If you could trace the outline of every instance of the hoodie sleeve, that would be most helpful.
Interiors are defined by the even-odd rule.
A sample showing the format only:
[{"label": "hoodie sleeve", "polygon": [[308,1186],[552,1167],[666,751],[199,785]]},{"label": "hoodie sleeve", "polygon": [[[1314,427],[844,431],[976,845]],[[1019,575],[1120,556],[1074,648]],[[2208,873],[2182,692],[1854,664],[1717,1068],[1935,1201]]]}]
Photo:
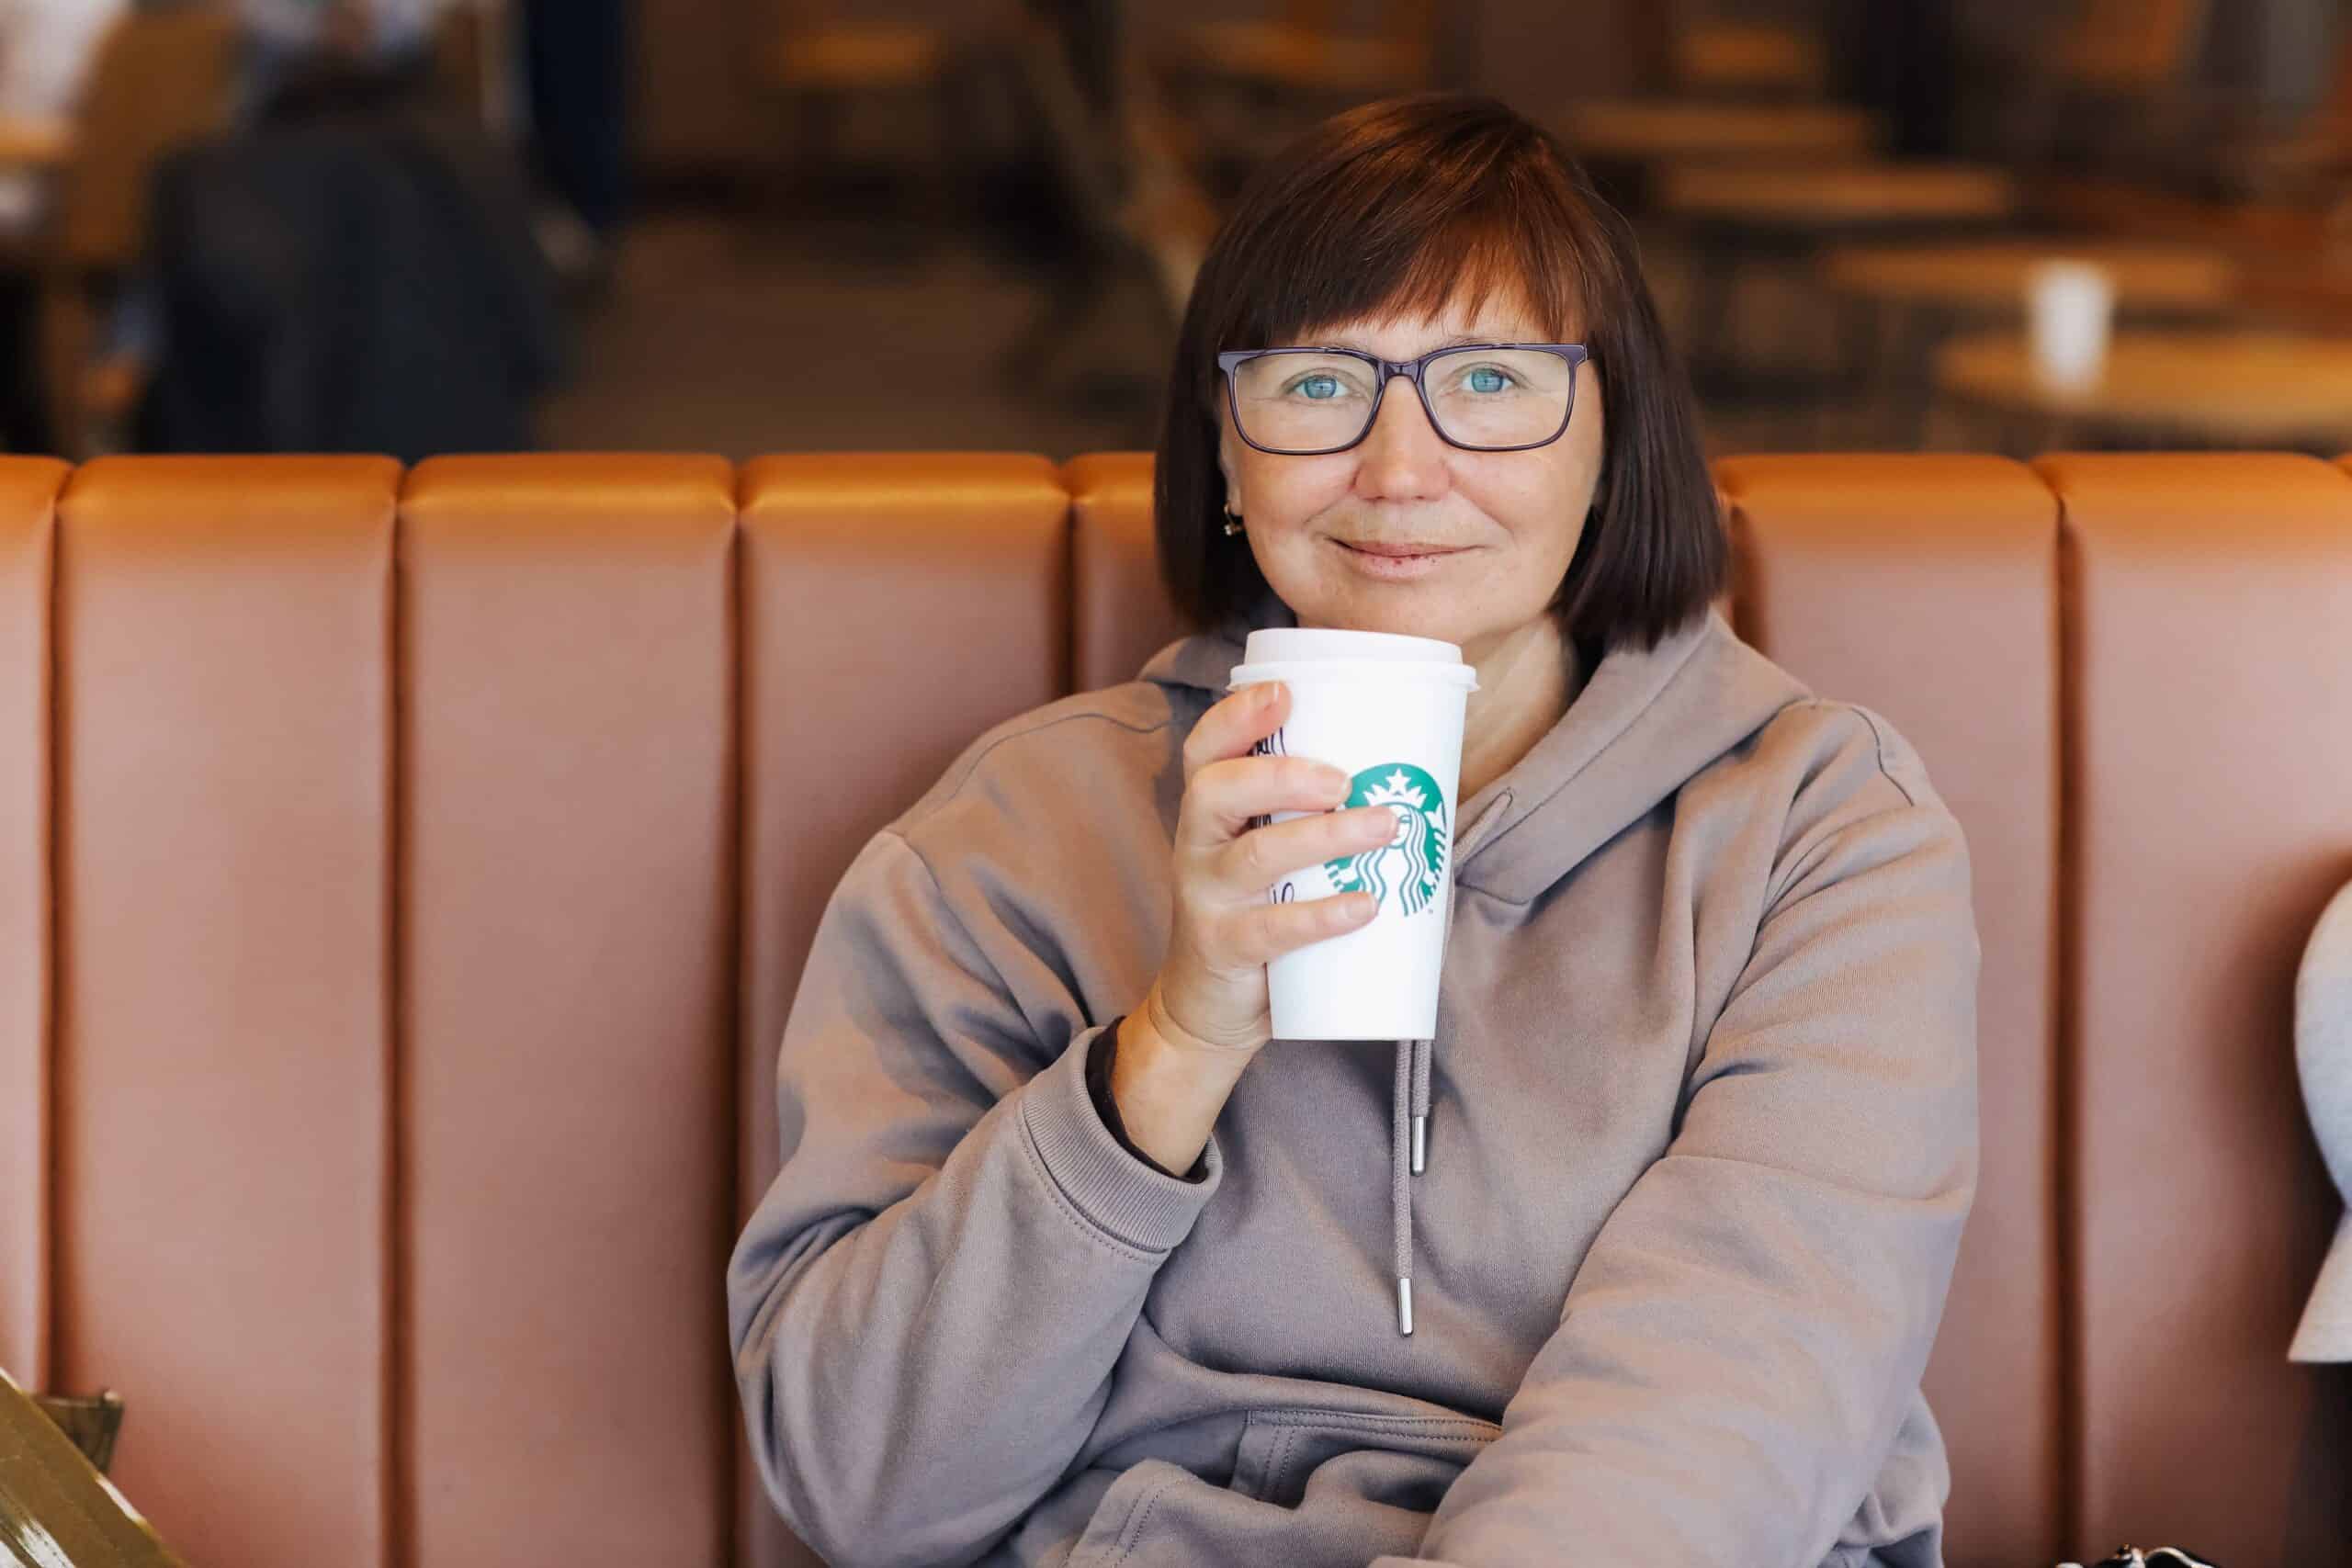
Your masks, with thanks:
[{"label": "hoodie sleeve", "polygon": [[1442,1501],[1415,1562],[1486,1565],[1552,1561],[1570,1542],[1576,1560],[1634,1568],[1814,1568],[1863,1504],[1916,1393],[1939,1321],[1976,1174],[1975,991],[1979,955],[1962,831],[1899,744],[1873,723],[1859,744],[1881,749],[1867,784],[1826,806],[1798,795],[1751,951],[1691,1072],[1676,1135],[1607,1220],[1571,1285],[1561,1321],[1505,1410],[1502,1436],[1466,1467]]},{"label": "hoodie sleeve", "polygon": [[970,1562],[1054,1487],[1088,1437],[1108,1395],[1110,1376],[1161,1263],[1185,1236],[1221,1179],[1221,1155],[1212,1138],[1199,1182],[1171,1178],[1123,1149],[1094,1109],[1084,1070],[1100,1026],[1041,1040],[984,952],[1014,939],[1006,931],[974,931],[904,837],[887,832],[868,845],[842,880],[820,924],[780,1050],[778,1092],[782,1167],[739,1242],[728,1273],[730,1338],[751,1443],[769,1493],[799,1537],[834,1564]]}]

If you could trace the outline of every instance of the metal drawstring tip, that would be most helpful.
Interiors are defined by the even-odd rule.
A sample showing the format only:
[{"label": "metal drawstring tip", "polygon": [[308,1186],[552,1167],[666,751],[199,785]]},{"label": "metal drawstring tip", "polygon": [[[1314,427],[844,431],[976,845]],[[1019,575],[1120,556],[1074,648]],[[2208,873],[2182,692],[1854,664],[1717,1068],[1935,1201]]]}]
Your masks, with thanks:
[{"label": "metal drawstring tip", "polygon": [[1400,1335],[1410,1336],[1413,1332],[1411,1283],[1409,1277],[1401,1277],[1397,1280]]},{"label": "metal drawstring tip", "polygon": [[1410,1172],[1416,1176],[1421,1175],[1425,1168],[1427,1116],[1416,1114],[1411,1121]]}]

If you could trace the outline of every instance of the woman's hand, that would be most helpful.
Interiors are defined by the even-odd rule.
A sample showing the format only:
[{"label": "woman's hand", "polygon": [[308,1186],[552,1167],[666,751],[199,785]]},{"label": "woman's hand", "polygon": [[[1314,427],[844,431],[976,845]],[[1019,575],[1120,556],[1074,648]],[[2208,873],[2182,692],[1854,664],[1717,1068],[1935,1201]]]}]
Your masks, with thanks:
[{"label": "woman's hand", "polygon": [[[1128,1140],[1168,1171],[1183,1172],[1195,1163],[1243,1068],[1272,1034],[1266,964],[1284,953],[1359,928],[1377,915],[1377,900],[1363,892],[1277,905],[1267,890],[1290,871],[1371,849],[1394,836],[1396,818],[1386,807],[1340,811],[1352,782],[1337,768],[1299,758],[1251,754],[1289,716],[1288,689],[1274,682],[1250,686],[1215,705],[1195,725],[1182,752],[1186,782],[1173,849],[1174,910],[1169,953],[1145,1002],[1123,1024],[1113,1062],[1111,1086]],[[1314,813],[1280,824],[1261,825],[1261,819],[1278,810]]]},{"label": "woman's hand", "polygon": [[[1382,806],[1337,812],[1350,792],[1351,779],[1337,768],[1301,758],[1251,754],[1254,747],[1285,723],[1291,704],[1286,686],[1272,682],[1244,688],[1211,707],[1192,730],[1183,750],[1186,787],[1174,836],[1174,907],[1170,948],[1147,1008],[1152,1021],[1177,1044],[1252,1053],[1271,1037],[1267,963],[1286,953],[1366,925],[1377,913],[1377,900],[1363,892],[1283,904],[1269,901],[1268,889],[1284,874],[1317,863],[1356,854],[1387,840],[1396,832],[1396,814]],[[1282,810],[1315,813],[1280,824],[1253,825]]]}]

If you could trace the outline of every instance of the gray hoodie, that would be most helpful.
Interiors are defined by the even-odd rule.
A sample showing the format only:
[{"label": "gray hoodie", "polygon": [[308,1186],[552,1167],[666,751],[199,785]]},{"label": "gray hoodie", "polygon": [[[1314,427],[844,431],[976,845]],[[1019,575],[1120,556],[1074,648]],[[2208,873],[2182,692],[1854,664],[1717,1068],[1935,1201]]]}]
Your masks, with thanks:
[{"label": "gray hoodie", "polygon": [[[1975,1181],[1975,940],[1963,838],[1903,739],[1867,710],[1817,699],[1709,615],[1652,649],[1612,652],[1529,756],[1464,805],[1438,1037],[1429,1053],[1373,1043],[1274,1041],[1241,1077],[1193,1180],[1172,1179],[1121,1146],[1087,1092],[1087,1054],[1147,990],[1165,949],[1182,738],[1226,685],[1242,628],[1173,644],[1134,683],[1066,699],[993,729],[854,861],[826,912],[780,1050],[781,1170],[739,1242],[728,1280],[736,1371],[754,1454],[785,1518],[833,1563],[1494,1565],[1577,1561],[1626,1568],[1934,1568],[1950,1479],[1939,1433],[1918,1391]],[[1426,1168],[1407,1171],[1403,1128],[1428,1112]],[[1395,1274],[1413,1277],[1413,1333],[1398,1333]]]}]

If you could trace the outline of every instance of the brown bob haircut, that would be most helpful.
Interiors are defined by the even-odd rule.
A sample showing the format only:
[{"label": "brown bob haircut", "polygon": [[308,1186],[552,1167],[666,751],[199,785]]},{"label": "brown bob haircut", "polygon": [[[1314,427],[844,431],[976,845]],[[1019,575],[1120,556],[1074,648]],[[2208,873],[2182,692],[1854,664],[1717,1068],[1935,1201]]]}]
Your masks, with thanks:
[{"label": "brown bob haircut", "polygon": [[1247,612],[1272,591],[1244,542],[1223,534],[1224,483],[1217,458],[1224,391],[1215,355],[1223,351],[1313,344],[1313,333],[1358,320],[1436,314],[1457,297],[1473,310],[1493,294],[1521,299],[1555,342],[1579,333],[1601,387],[1605,448],[1589,519],[1552,604],[1582,652],[1595,659],[1626,643],[1648,648],[1706,609],[1726,577],[1728,549],[1686,374],[1669,351],[1627,226],[1553,138],[1497,100],[1433,93],[1366,105],[1323,122],[1255,174],[1208,254],[1193,288],[1176,346],[1158,455],[1155,505],[1160,573],[1176,606],[1196,627],[1214,628]]}]

